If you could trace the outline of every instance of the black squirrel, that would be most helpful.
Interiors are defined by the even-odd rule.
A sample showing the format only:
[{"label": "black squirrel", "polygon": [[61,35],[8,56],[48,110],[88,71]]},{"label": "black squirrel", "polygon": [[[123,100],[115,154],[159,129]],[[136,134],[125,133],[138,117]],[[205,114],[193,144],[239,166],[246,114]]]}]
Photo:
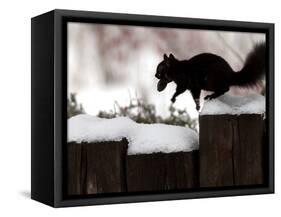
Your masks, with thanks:
[{"label": "black squirrel", "polygon": [[176,97],[189,89],[196,104],[196,109],[200,110],[200,96],[201,90],[213,91],[212,95],[208,95],[203,99],[210,100],[222,95],[229,90],[230,86],[249,87],[257,85],[261,80],[264,75],[266,66],[266,47],[265,43],[260,43],[255,45],[251,52],[247,56],[244,66],[239,72],[234,72],[233,70],[226,60],[217,55],[209,53],[203,53],[195,56],[187,60],[177,60],[172,53],[168,56],[164,53],[164,60],[158,64],[155,76],[158,80],[157,89],[159,92],[164,90],[169,82],[173,81],[177,84],[176,91],[171,99],[173,103],[176,101]]}]

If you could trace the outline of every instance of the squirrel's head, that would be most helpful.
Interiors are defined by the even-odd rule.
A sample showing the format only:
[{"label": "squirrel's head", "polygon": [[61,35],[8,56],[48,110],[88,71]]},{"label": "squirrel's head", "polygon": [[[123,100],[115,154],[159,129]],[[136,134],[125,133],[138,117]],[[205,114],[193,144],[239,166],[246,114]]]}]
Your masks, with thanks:
[{"label": "squirrel's head", "polygon": [[155,77],[160,80],[159,81],[157,85],[157,89],[158,91],[162,91],[166,88],[167,84],[174,80],[172,78],[173,64],[177,61],[176,58],[172,55],[174,54],[170,54],[169,57],[165,54],[164,53],[163,59],[164,57],[163,61],[160,62],[157,67]]}]

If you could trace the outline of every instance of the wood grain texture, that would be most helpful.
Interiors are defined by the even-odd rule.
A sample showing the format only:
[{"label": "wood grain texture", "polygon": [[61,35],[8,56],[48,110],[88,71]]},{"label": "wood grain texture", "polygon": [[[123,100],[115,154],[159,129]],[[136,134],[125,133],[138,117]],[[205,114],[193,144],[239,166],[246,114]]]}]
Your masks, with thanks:
[{"label": "wood grain texture", "polygon": [[240,185],[263,184],[264,182],[264,168],[263,168],[265,155],[264,150],[265,143],[263,141],[264,124],[262,116],[254,115],[240,115],[237,119],[237,125],[236,129],[238,134],[239,141],[233,147],[233,151],[235,182],[236,185]]},{"label": "wood grain texture", "polygon": [[125,162],[125,157],[127,153],[127,140],[124,139],[120,142],[114,142],[88,143],[83,143],[79,144],[75,143],[68,143],[67,160],[67,195],[82,195],[102,193],[122,192],[126,191]]},{"label": "wood grain texture", "polygon": [[86,169],[87,167],[86,182],[85,186],[86,188],[86,194],[107,193],[118,192],[122,192],[126,191],[125,172],[125,157],[127,153],[127,144],[118,142],[107,142],[105,143],[86,145],[86,154],[87,162]]},{"label": "wood grain texture", "polygon": [[199,138],[200,146],[200,187],[221,186],[227,185],[229,186],[233,185],[233,174],[232,167],[233,169],[232,152],[232,132],[231,117],[224,115],[217,116],[200,116],[200,134]]},{"label": "wood grain texture", "polygon": [[198,187],[198,150],[193,152],[181,152],[165,154],[165,153],[144,154],[140,155],[127,155],[127,187],[129,192],[146,191],[160,191],[180,189],[185,189]]},{"label": "wood grain texture", "polygon": [[264,176],[264,168],[263,164],[264,158],[264,142],[263,138],[264,126],[263,116],[256,114],[246,114],[241,116],[233,115],[212,115],[200,116],[199,120],[200,128],[200,134],[199,138],[200,146],[200,187],[210,187],[233,186],[246,185],[263,184]]},{"label": "wood grain texture", "polygon": [[82,154],[82,144],[72,143],[67,143],[67,194],[70,195],[74,195],[78,194],[78,195],[82,193],[81,178],[81,166],[82,158],[81,160]]}]

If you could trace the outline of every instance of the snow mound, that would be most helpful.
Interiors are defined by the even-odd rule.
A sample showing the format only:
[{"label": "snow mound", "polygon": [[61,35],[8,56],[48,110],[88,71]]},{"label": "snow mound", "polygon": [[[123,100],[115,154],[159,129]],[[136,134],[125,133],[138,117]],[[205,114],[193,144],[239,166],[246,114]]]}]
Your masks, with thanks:
[{"label": "snow mound", "polygon": [[77,115],[68,119],[68,142],[75,142],[79,143],[84,142],[88,142],[111,141],[121,141],[123,138],[128,136],[128,129],[135,126],[135,123],[131,119],[124,117],[120,117],[112,119],[97,118],[93,116],[87,115]]},{"label": "snow mound", "polygon": [[132,131],[128,139],[129,143],[128,153],[129,155],[145,153],[154,153],[161,152],[165,153],[178,152],[182,151],[187,152],[195,150],[199,148],[198,141],[198,134],[194,131],[186,127],[175,126],[163,124],[137,124],[136,130]]},{"label": "snow mound", "polygon": [[120,141],[125,137],[128,141],[128,155],[141,154],[147,154],[160,152],[165,153],[178,152],[182,151],[187,152],[199,149],[198,148],[198,134],[193,130],[186,127],[175,126],[163,124],[139,124],[126,117],[119,117],[111,119],[105,119],[87,115],[78,115],[68,119],[68,142],[78,142],[76,143],[86,142]]},{"label": "snow mound", "polygon": [[253,94],[245,96],[236,96],[228,94],[225,94],[217,98],[207,101],[205,101],[202,109],[200,113],[200,115],[209,115],[230,114],[234,115],[247,114],[261,114],[265,113],[265,97],[259,94]]}]

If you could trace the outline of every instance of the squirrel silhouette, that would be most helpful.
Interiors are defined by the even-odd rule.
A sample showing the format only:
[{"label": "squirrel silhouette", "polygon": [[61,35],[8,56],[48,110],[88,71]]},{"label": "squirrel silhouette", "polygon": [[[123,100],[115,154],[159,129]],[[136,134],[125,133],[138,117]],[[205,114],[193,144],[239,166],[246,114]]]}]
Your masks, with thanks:
[{"label": "squirrel silhouette", "polygon": [[263,77],[265,73],[266,63],[266,47],[265,43],[260,43],[255,45],[249,54],[248,54],[243,67],[240,71],[236,72],[234,71],[226,60],[220,56],[210,53],[201,53],[187,60],[177,60],[172,53],[168,57],[165,53],[163,61],[160,62],[157,67],[155,77],[159,80],[157,86],[157,91],[163,91],[170,82],[175,82],[177,86],[174,94],[171,99],[173,103],[176,101],[176,97],[188,90],[190,91],[195,102],[197,111],[200,109],[200,94],[202,89],[214,92],[203,99],[207,100],[211,100],[227,92],[231,86],[248,87],[255,86]]}]

